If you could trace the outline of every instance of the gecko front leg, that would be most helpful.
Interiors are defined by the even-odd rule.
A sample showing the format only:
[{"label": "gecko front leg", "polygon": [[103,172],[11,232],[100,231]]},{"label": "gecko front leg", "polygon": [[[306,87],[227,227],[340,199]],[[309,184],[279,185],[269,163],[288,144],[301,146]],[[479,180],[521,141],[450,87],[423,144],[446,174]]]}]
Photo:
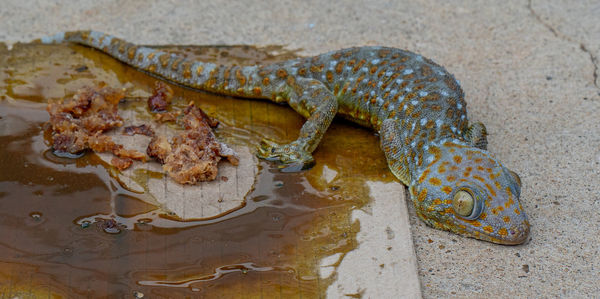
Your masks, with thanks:
[{"label": "gecko front leg", "polygon": [[300,131],[299,137],[294,141],[288,144],[281,145],[268,140],[263,140],[258,149],[257,157],[271,161],[278,161],[282,163],[282,172],[293,172],[311,168],[315,163],[311,153],[315,150],[334,117],[337,112],[338,104],[336,97],[321,81],[306,78],[302,78],[297,80],[293,86],[286,86],[284,91],[287,91],[289,105],[295,110],[307,118]]}]

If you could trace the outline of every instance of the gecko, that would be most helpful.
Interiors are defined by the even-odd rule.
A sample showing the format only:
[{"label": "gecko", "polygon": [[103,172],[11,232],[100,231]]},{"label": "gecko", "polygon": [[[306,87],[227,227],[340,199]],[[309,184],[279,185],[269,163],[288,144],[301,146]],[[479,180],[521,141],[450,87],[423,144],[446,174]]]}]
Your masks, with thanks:
[{"label": "gecko", "polygon": [[227,66],[195,60],[149,47],[139,46],[110,35],[94,31],[61,32],[36,41],[45,44],[71,42],[92,47],[142,71],[194,89],[241,98],[264,99],[287,104],[306,119],[296,140],[286,144],[264,139],[257,148],[257,156],[266,160],[279,162],[283,171],[300,171],[312,167],[315,163],[312,155],[335,116],[340,116],[377,132],[390,170],[408,188],[417,216],[429,226],[468,237],[505,245],[521,244],[528,239],[530,225],[520,201],[521,181],[518,175],[506,167],[487,150],[487,130],[481,122],[469,123],[463,91],[454,76],[430,59],[409,51],[389,47],[369,46],[344,49],[315,56],[264,65],[242,66]]}]

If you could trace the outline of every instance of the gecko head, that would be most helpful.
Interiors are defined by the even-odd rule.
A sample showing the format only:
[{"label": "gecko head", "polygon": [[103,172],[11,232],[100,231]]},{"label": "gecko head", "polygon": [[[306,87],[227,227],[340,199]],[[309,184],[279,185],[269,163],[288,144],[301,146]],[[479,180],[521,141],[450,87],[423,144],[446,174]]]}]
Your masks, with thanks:
[{"label": "gecko head", "polygon": [[410,190],[417,213],[427,224],[439,229],[451,231],[461,235],[500,244],[511,245],[521,244],[526,240],[529,234],[529,223],[520,203],[521,182],[518,175],[505,167],[490,155],[487,151],[451,142],[446,142],[439,146],[431,146],[424,155],[429,164],[413,179]]}]

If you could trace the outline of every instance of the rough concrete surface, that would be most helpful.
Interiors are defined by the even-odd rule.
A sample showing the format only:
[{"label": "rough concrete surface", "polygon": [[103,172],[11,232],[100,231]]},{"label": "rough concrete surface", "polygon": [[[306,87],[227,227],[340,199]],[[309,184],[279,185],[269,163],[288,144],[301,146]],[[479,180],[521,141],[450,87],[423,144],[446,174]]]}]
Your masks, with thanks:
[{"label": "rough concrete surface", "polygon": [[461,237],[427,227],[415,217],[412,205],[408,204],[423,297],[600,297],[600,212],[600,120],[600,60],[600,1],[456,1],[448,2],[419,0],[415,1],[224,1],[47,1],[4,0],[0,9],[0,41],[26,41],[59,31],[91,28],[111,33],[141,44],[275,44],[304,49],[304,54],[315,54],[344,47],[377,44],[408,49],[422,54],[443,65],[461,81],[469,108],[470,119],[485,122],[489,132],[489,148],[505,165],[519,173],[523,182],[522,203],[532,223],[531,240],[522,246],[506,247]]}]

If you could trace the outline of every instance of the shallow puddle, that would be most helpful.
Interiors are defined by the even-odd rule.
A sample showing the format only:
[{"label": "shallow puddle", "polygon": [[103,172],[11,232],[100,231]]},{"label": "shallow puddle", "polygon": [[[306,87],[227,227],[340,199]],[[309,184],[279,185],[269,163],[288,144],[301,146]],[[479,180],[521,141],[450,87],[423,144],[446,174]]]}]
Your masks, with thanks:
[{"label": "shallow puddle", "polygon": [[[152,204],[145,195],[127,191],[112,174],[113,170],[93,153],[77,159],[58,158],[49,151],[42,127],[49,117],[45,109],[47,99],[71,95],[79,88],[103,81],[113,88],[127,87],[131,99],[149,95],[156,79],[123,64],[97,51],[82,46],[17,44],[10,52],[0,46],[0,294],[6,297],[50,296],[69,297],[152,297],[195,296],[290,298],[322,297],[332,278],[321,279],[318,274],[319,261],[328,256],[346,253],[357,247],[356,236],[361,224],[351,221],[351,210],[364,208],[369,201],[367,181],[392,181],[376,136],[372,132],[341,121],[333,124],[315,153],[317,165],[309,171],[298,173],[279,173],[275,165],[260,161],[254,188],[246,195],[244,205],[238,210],[210,219],[181,220]],[[226,142],[254,147],[264,137],[283,142],[294,140],[304,120],[288,107],[264,101],[253,101],[217,96],[172,85],[175,92],[175,105],[181,107],[192,101],[223,124],[217,129],[217,136]],[[171,47],[167,48],[194,57],[225,63],[249,64],[292,58],[295,54],[276,47],[263,48],[235,47]],[[94,215],[114,215],[109,219],[94,219]]]}]

